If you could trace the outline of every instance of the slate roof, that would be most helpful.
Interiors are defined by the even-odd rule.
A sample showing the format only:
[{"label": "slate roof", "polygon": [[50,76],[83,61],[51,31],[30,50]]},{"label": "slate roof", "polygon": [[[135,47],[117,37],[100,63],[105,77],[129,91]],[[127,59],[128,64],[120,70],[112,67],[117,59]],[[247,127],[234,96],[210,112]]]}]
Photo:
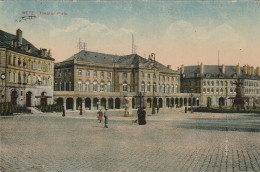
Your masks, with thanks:
[{"label": "slate roof", "polygon": [[[244,73],[243,67],[240,66],[240,74],[238,77],[236,66],[224,66],[225,68],[225,73],[222,73],[222,66],[214,65],[204,65],[204,72],[202,76],[198,75],[199,77],[214,78],[239,78],[237,77],[246,78],[251,78],[260,79],[260,77],[255,75],[249,75]],[[197,66],[184,66],[184,74],[185,78],[192,78],[196,77],[195,74],[195,73],[200,74],[200,65],[195,65]],[[256,70],[255,68],[255,72],[256,74]]]},{"label": "slate roof", "polygon": [[[108,54],[101,53],[88,51],[83,50],[78,53],[65,60],[65,61],[69,61],[74,59],[74,58],[80,61],[92,63],[112,63],[126,65],[134,65],[135,67],[139,67],[140,65],[144,65],[149,62],[148,61],[148,60],[142,57],[137,54],[133,54],[121,56]],[[159,69],[164,71],[167,72],[177,72],[167,67],[156,61],[156,65]]]},{"label": "slate roof", "polygon": [[[45,59],[54,61],[56,59],[54,59],[50,57],[45,57],[41,56],[41,54],[40,50],[36,48],[33,44],[26,40],[27,39],[22,38],[22,44],[21,48],[16,48],[12,47],[12,41],[17,39],[16,35],[12,34],[9,33],[2,30],[0,30],[0,47],[2,48],[6,48],[14,51],[20,53],[33,56],[36,57]],[[28,45],[29,45],[31,49],[31,52],[27,52],[24,48]]]}]

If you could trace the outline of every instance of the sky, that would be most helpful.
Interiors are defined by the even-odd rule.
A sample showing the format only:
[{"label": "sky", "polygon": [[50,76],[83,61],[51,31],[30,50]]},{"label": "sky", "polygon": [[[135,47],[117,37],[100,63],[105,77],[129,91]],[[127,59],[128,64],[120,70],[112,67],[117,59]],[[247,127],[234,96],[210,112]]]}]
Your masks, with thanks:
[{"label": "sky", "polygon": [[[118,1],[85,1],[69,2],[40,0],[27,2],[15,1],[0,1],[0,29],[10,33],[15,34],[16,29],[20,28],[23,32],[23,37],[39,48],[44,48],[51,49],[52,55],[56,62],[63,61],[79,51],[77,45],[80,40],[87,43],[87,50],[96,52],[121,55],[132,54],[132,35],[134,35],[134,43],[136,47],[136,53],[143,57],[147,57],[152,53],[156,53],[156,60],[165,65],[171,65],[172,69],[176,69],[182,65],[197,65],[201,63],[208,65],[217,65],[219,55],[219,63],[227,65],[243,65],[247,64],[256,67],[260,65],[260,2],[252,1],[194,1],[126,1],[122,2]],[[36,18],[18,21],[20,18],[29,15],[37,16]],[[52,13],[47,16],[47,12]]]}]

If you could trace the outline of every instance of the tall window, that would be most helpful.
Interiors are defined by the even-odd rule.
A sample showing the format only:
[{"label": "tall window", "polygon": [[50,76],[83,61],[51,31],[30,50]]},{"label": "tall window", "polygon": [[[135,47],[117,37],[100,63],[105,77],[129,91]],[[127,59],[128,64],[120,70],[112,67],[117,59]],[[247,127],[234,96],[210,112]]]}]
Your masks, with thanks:
[{"label": "tall window", "polygon": [[104,72],[101,72],[100,75],[101,78],[104,78]]},{"label": "tall window", "polygon": [[171,85],[171,92],[174,93],[174,87],[175,86]]},{"label": "tall window", "polygon": [[[151,90],[151,86],[149,81],[147,84],[147,92],[150,92]],[[148,75],[149,75],[149,74],[148,73]]]},{"label": "tall window", "polygon": [[165,89],[165,85],[163,83],[162,87],[162,91],[164,94],[166,90]]},{"label": "tall window", "polygon": [[216,82],[217,86],[219,86],[219,81]]},{"label": "tall window", "polygon": [[97,77],[97,72],[95,71],[94,70],[93,77]]},{"label": "tall window", "polygon": [[11,64],[11,56],[9,56],[8,63],[10,66]]},{"label": "tall window", "polygon": [[233,90],[234,89],[230,88],[230,93],[233,94]]},{"label": "tall window", "polygon": [[204,93],[206,93],[206,89],[204,87],[203,92]]},{"label": "tall window", "polygon": [[124,81],[123,84],[123,91],[126,91],[124,92],[128,91],[128,85],[126,81]]},{"label": "tall window", "polygon": [[88,92],[90,91],[90,85],[89,81],[86,81],[85,86],[85,91]]},{"label": "tall window", "polygon": [[158,92],[161,92],[161,85],[159,83],[158,88]]},{"label": "tall window", "polygon": [[210,81],[207,81],[207,85],[210,86]]},{"label": "tall window", "polygon": [[107,85],[107,92],[111,92],[111,82],[108,82]]},{"label": "tall window", "polygon": [[94,81],[93,84],[93,91],[97,92],[98,88],[97,81]]},{"label": "tall window", "polygon": [[104,91],[104,82],[101,82],[100,85],[100,91]]},{"label": "tall window", "polygon": [[86,71],[86,76],[89,77],[90,75],[90,71]]},{"label": "tall window", "polygon": [[156,75],[154,74],[153,73],[153,78],[156,79]]},{"label": "tall window", "polygon": [[211,91],[212,95],[214,92],[214,88],[212,88]]},{"label": "tall window", "polygon": [[165,76],[163,76],[162,79],[163,82],[165,82]]},{"label": "tall window", "polygon": [[108,72],[107,74],[107,78],[111,78],[111,72]]},{"label": "tall window", "polygon": [[170,87],[167,83],[167,93],[170,93]]},{"label": "tall window", "polygon": [[141,92],[144,92],[145,90],[145,83],[143,81],[141,84]]},{"label": "tall window", "polygon": [[223,81],[220,82],[221,84],[222,87],[224,85],[223,82]]},{"label": "tall window", "polygon": [[154,81],[153,85],[154,83],[153,87],[155,88],[153,88],[155,93],[156,91],[157,93],[157,85]]},{"label": "tall window", "polygon": [[13,66],[16,66],[16,57],[14,55],[13,60]]},{"label": "tall window", "polygon": [[150,77],[150,73],[148,73],[147,76],[148,79],[152,78]]},{"label": "tall window", "polygon": [[[50,86],[50,77],[48,77],[47,80],[47,86]],[[65,87],[66,87],[66,86],[65,85]],[[66,90],[66,89],[65,88],[65,90]]]},{"label": "tall window", "polygon": [[78,81],[78,91],[82,91],[82,81]]},{"label": "tall window", "polygon": [[217,88],[216,91],[217,94],[219,94],[219,88]]},{"label": "tall window", "polygon": [[209,94],[210,93],[210,89],[208,87],[207,89],[207,93]]},{"label": "tall window", "polygon": [[82,70],[78,70],[78,76],[81,76],[82,74]]},{"label": "tall window", "polygon": [[11,82],[11,72],[8,72],[8,81]]},{"label": "tall window", "polygon": [[13,74],[13,81],[15,84],[16,80],[15,77],[16,79],[15,73],[14,71]]},{"label": "tall window", "polygon": [[123,79],[127,79],[127,73],[123,73]]},{"label": "tall window", "polygon": [[223,94],[223,88],[221,88],[220,91],[221,94]]},{"label": "tall window", "polygon": [[26,83],[27,83],[26,74],[25,72],[23,75],[23,82]]},{"label": "tall window", "polygon": [[169,77],[167,77],[167,82],[169,82]]},{"label": "tall window", "polygon": [[144,80],[145,76],[145,75],[142,71],[141,75]]},{"label": "tall window", "polygon": [[214,86],[214,81],[211,81],[211,85]]}]

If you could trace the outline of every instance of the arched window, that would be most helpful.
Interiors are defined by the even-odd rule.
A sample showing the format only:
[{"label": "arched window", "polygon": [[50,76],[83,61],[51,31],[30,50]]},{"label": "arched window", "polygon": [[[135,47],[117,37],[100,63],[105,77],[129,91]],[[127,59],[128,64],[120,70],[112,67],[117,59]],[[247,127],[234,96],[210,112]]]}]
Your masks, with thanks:
[{"label": "arched window", "polygon": [[78,91],[82,91],[82,81],[78,81]]},{"label": "arched window", "polygon": [[210,89],[208,87],[207,89],[207,93],[210,93]]},{"label": "arched window", "polygon": [[90,75],[90,71],[86,71],[86,76],[89,77]]},{"label": "arched window", "polygon": [[78,76],[81,76],[82,74],[82,70],[78,70]]},{"label": "arched window", "polygon": [[111,72],[108,72],[107,74],[107,78],[111,78]]},{"label": "arched window", "polygon": [[14,55],[13,60],[13,66],[16,66],[16,57]]},{"label": "arched window", "polygon": [[223,81],[220,82],[221,86],[225,86],[224,85]]},{"label": "arched window", "polygon": [[141,92],[144,92],[145,90],[145,84],[142,80],[141,87]]},{"label": "arched window", "polygon": [[108,82],[107,85],[107,92],[111,92],[111,82]]},{"label": "arched window", "polygon": [[171,85],[171,93],[174,93],[174,87],[175,86]]},{"label": "arched window", "polygon": [[214,86],[214,81],[211,81],[211,85]]},{"label": "arched window", "polygon": [[211,91],[212,95],[214,92],[214,88],[212,88]]},{"label": "arched window", "polygon": [[[170,93],[170,87],[167,83],[167,93]],[[168,76],[168,78],[169,78],[169,77]]]},{"label": "arched window", "polygon": [[123,73],[123,79],[127,79],[127,73]]},{"label": "arched window", "polygon": [[100,84],[100,91],[104,91],[104,83],[103,80]]},{"label": "arched window", "polygon": [[203,86],[206,86],[206,81],[203,81]]},{"label": "arched window", "polygon": [[128,85],[126,81],[124,81],[123,84],[123,91],[126,91],[124,92],[128,91],[127,86],[128,88]]},{"label": "arched window", "polygon": [[162,87],[162,91],[164,94],[166,90],[165,89],[165,85],[163,83]]},{"label": "arched window", "polygon": [[95,91],[95,93],[98,89],[97,81],[94,81],[93,84],[93,91]]},{"label": "arched window", "polygon": [[93,73],[93,77],[97,77],[97,72],[95,70]]},{"label": "arched window", "polygon": [[141,75],[144,80],[145,76],[145,75],[142,71]]},{"label": "arched window", "polygon": [[162,85],[158,84],[158,92],[161,92],[161,86]]},{"label": "arched window", "polygon": [[219,86],[219,81],[215,82],[217,83],[217,86]]},{"label": "arched window", "polygon": [[86,81],[85,86],[85,91],[88,92],[90,91],[90,82],[88,81]]},{"label": "arched window", "polygon": [[221,88],[220,91],[221,94],[223,94],[223,88]]},{"label": "arched window", "polygon": [[206,93],[206,89],[204,87],[203,92],[204,93]]},{"label": "arched window", "polygon": [[207,81],[207,85],[210,86],[210,81]]},{"label": "arched window", "polygon": [[147,92],[150,92],[151,90],[151,86],[149,81],[147,84]]},{"label": "arched window", "polygon": [[104,72],[101,72],[100,75],[101,78],[104,78]]}]

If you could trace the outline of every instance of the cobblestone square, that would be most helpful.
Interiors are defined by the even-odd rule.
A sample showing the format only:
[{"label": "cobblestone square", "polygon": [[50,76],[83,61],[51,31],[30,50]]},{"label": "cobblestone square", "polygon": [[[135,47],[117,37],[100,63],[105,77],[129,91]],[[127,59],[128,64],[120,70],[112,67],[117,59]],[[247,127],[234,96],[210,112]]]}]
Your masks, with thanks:
[{"label": "cobblestone square", "polygon": [[197,113],[191,114],[186,114],[176,111],[154,116],[147,116],[147,125],[140,126],[131,122],[136,118],[132,117],[109,116],[109,128],[104,128],[104,123],[98,123],[95,112],[91,114],[85,113],[81,116],[77,113],[68,113],[64,119],[61,114],[55,113],[51,114],[23,115],[0,118],[0,133],[1,137],[0,148],[0,170],[3,171],[260,171],[260,160],[259,156],[260,152],[260,115],[254,114],[201,114]]}]

